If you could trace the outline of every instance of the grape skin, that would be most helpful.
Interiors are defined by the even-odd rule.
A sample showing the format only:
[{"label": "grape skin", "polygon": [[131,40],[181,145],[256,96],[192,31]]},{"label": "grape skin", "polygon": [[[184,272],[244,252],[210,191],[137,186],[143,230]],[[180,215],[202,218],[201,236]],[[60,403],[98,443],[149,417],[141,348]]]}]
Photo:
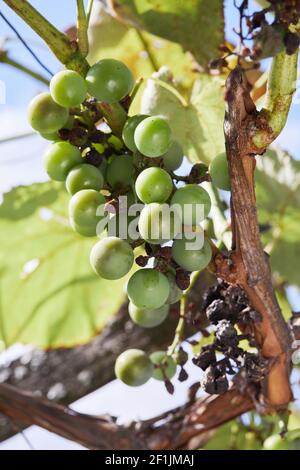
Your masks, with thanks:
[{"label": "grape skin", "polygon": [[174,171],[178,169],[181,165],[184,157],[183,150],[181,146],[177,141],[173,141],[169,149],[166,153],[162,155],[163,161],[163,166],[165,170],[170,171]]},{"label": "grape skin", "polygon": [[171,178],[168,173],[164,170],[160,168],[156,167],[151,167],[146,169],[141,172],[136,180],[135,187],[136,193],[140,200],[146,204],[153,203],[151,202],[161,203],[165,202],[170,196],[172,192],[173,188],[173,183]]},{"label": "grape skin", "polygon": [[145,119],[137,126],[134,134],[134,138],[137,149],[145,156],[154,158],[161,156],[166,153],[169,148],[171,144],[171,130],[169,125],[166,120],[158,116],[150,117]]},{"label": "grape skin", "polygon": [[149,117],[148,115],[144,115],[140,114],[141,115],[136,115],[128,118],[124,126],[122,133],[122,137],[124,142],[128,149],[130,149],[134,153],[137,149],[134,139],[134,136],[135,130],[138,124],[144,120],[145,118]]},{"label": "grape skin", "polygon": [[147,355],[142,350],[136,349],[129,349],[120,354],[117,359],[115,365],[115,373],[117,378],[126,384],[130,386],[140,386],[144,384],[151,378],[154,368],[153,364]]},{"label": "grape skin", "polygon": [[[209,195],[205,189],[200,186],[196,184],[187,184],[187,185],[177,190],[174,194],[171,200],[171,205],[178,205],[183,218],[184,225],[196,225],[200,223],[203,219],[207,217],[210,211],[211,207],[211,201]],[[203,207],[203,213],[199,212],[195,209]]]},{"label": "grape skin", "polygon": [[69,194],[73,195],[77,192],[84,189],[91,189],[98,190],[102,189],[104,183],[104,179],[99,169],[93,166],[88,164],[80,164],[73,168],[69,173],[66,180],[66,188]]},{"label": "grape skin", "polygon": [[[164,205],[156,203],[152,203],[145,206],[141,212],[138,225],[140,234],[143,239],[149,243],[156,244],[162,244],[174,238],[178,234],[181,229],[181,222],[176,212],[171,212],[168,210],[169,216],[164,212]],[[166,205],[165,209],[168,209]]]},{"label": "grape skin", "polygon": [[53,133],[57,131],[62,128],[66,123],[68,121],[69,113],[67,109],[60,106],[56,103],[54,101],[49,93],[41,93],[31,100],[28,109],[28,120],[32,128],[41,133]]},{"label": "grape skin", "polygon": [[134,260],[133,250],[127,242],[116,237],[106,237],[95,244],[91,251],[90,258],[90,263],[96,274],[105,279],[113,280],[120,279],[128,273],[132,267]]},{"label": "grape skin", "polygon": [[156,309],[161,307],[166,301],[169,295],[170,288],[168,280],[165,275],[153,269],[147,268],[136,271],[129,280],[127,287],[127,293],[130,301],[138,307],[149,309]]},{"label": "grape skin", "polygon": [[78,148],[72,145],[68,142],[61,141],[50,144],[46,150],[43,158],[44,166],[48,175],[52,180],[59,181],[65,181],[70,170],[75,166],[82,162],[81,154]]},{"label": "grape skin", "polygon": [[74,195],[72,197],[69,204],[69,211],[70,223],[74,230],[84,236],[95,236],[98,222],[104,217],[96,214],[98,208],[106,203],[106,201],[103,195],[96,191],[91,189],[86,189],[78,192]]},{"label": "grape skin", "polygon": [[210,177],[211,175],[212,183],[218,188],[227,191],[231,191],[230,179],[227,158],[225,152],[216,156],[212,161],[209,167]]},{"label": "grape skin", "polygon": [[212,255],[212,251],[209,244],[205,239],[202,249],[187,249],[185,245],[194,241],[185,239],[187,238],[175,239],[172,248],[172,252],[173,258],[179,266],[188,271],[200,271],[204,269],[209,263],[211,259]]},{"label": "grape skin", "polygon": [[123,188],[129,186],[132,181],[134,171],[133,160],[131,155],[113,155],[109,161],[106,173],[106,179],[110,186],[114,189],[119,188]]},{"label": "grape skin", "polygon": [[52,78],[50,82],[50,92],[53,99],[57,104],[61,106],[66,108],[79,106],[85,99],[87,91],[86,83],[83,77],[76,72],[71,70],[63,70],[55,74]]},{"label": "grape skin", "polygon": [[131,72],[125,64],[117,60],[105,58],[99,61],[90,68],[86,76],[86,81],[88,92],[98,100],[109,103],[114,103],[119,101],[129,94],[134,85],[134,80]]},{"label": "grape skin", "polygon": [[169,305],[164,305],[159,308],[155,309],[148,309],[140,308],[136,306],[131,302],[130,302],[128,307],[129,315],[133,322],[138,325],[145,328],[152,328],[157,326],[161,324],[165,320],[167,316],[169,311]]}]

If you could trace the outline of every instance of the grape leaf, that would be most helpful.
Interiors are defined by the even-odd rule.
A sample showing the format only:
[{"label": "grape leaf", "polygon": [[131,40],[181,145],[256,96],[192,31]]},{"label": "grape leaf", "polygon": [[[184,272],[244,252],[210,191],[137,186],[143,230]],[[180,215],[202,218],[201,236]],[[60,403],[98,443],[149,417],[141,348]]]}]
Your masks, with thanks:
[{"label": "grape leaf", "polygon": [[93,273],[89,263],[89,251],[97,238],[86,239],[77,234],[70,228],[67,217],[68,195],[59,183],[43,183],[29,186],[20,186],[5,194],[0,210],[0,290],[1,308],[0,337],[8,345],[16,342],[31,343],[44,348],[55,347],[69,347],[86,342],[104,327],[107,321],[119,308],[124,299],[124,280],[112,282],[101,279]]},{"label": "grape leaf", "polygon": [[[169,66],[183,87],[189,88],[197,75],[190,55],[184,52],[180,45],[154,36],[145,32],[140,33],[135,28],[120,22],[107,13],[100,2],[94,5],[91,24],[89,30],[90,50],[88,58],[90,63],[94,63],[99,60],[106,57],[111,57],[122,61],[126,63],[133,73],[136,79],[143,77],[148,77],[155,69],[165,65]],[[151,55],[152,59],[148,56]]]},{"label": "grape leaf", "polygon": [[107,0],[108,5],[115,16],[123,21],[161,37],[181,44],[185,50],[190,51],[198,62],[202,65],[206,67],[209,61],[217,57],[219,53],[218,48],[219,44],[224,41],[224,29],[223,2],[219,0],[192,0],[179,2],[178,0]]},{"label": "grape leaf", "polygon": [[256,179],[257,204],[260,223],[271,227],[261,235],[264,242],[271,254],[270,262],[273,271],[290,284],[294,284],[300,287],[300,272],[299,268],[300,250],[300,214],[299,210],[300,204],[300,162],[295,160],[286,152],[278,148],[273,147],[262,156],[257,158]]},{"label": "grape leaf", "polygon": [[158,114],[166,117],[170,124],[175,139],[181,143],[185,154],[191,162],[197,162],[201,161],[208,164],[216,155],[224,150],[223,120],[224,118],[224,78],[217,76],[212,77],[202,73],[195,81],[189,101],[185,103],[180,98],[175,88],[171,73],[167,68],[163,68],[157,73],[153,74],[153,80],[149,79],[141,100],[141,112],[147,114]]}]

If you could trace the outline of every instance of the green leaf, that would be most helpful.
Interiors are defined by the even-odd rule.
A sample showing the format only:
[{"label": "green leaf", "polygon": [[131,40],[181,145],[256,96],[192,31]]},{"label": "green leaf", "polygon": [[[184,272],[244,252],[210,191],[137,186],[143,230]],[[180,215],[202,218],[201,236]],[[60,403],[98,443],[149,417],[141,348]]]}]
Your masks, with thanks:
[{"label": "green leaf", "polygon": [[299,209],[300,205],[300,162],[295,160],[286,152],[277,148],[273,148],[261,157],[257,157],[256,181],[257,203],[260,224],[270,224],[270,229],[264,233],[262,237],[267,249],[271,254],[270,258],[272,270],[279,275],[279,277],[290,284],[294,284],[300,287],[300,272],[299,268],[300,248],[300,241],[299,237],[300,229],[300,213]]},{"label": "green leaf", "polygon": [[170,0],[106,0],[116,17],[130,24],[134,24],[136,27],[161,37],[181,44],[185,50],[190,51],[201,65],[206,66],[210,60],[216,58],[219,54],[218,47],[220,43],[224,42],[224,31],[223,2],[219,0],[190,0],[186,1]]},{"label": "green leaf", "polygon": [[[172,70],[177,79],[183,87],[189,88],[197,75],[190,55],[184,52],[181,46],[166,40],[158,38],[145,32],[139,32],[136,28],[124,24],[114,18],[105,11],[103,6],[100,2],[94,5],[92,22],[89,31],[90,47],[90,51],[88,59],[90,63],[94,63],[99,60],[106,57],[111,57],[122,61],[126,63],[133,73],[136,79],[150,76],[153,71],[163,65],[169,66]],[[155,62],[150,60],[149,53]]]},{"label": "green leaf", "polygon": [[191,162],[197,162],[201,161],[207,164],[219,153],[224,151],[223,121],[224,117],[224,78],[217,76],[214,77],[202,74],[195,81],[190,99],[186,103],[179,97],[175,87],[171,72],[167,68],[163,68],[157,73],[153,74],[153,79],[149,79],[146,88],[143,93],[142,100],[141,112],[154,115],[159,114],[166,117],[169,121],[175,138],[181,143],[185,154]]},{"label": "green leaf", "polygon": [[8,346],[15,342],[32,343],[43,348],[56,347],[70,347],[87,341],[101,330],[111,316],[118,310],[124,299],[123,287],[124,280],[112,282],[98,278],[92,271],[89,262],[89,252],[96,239],[86,239],[77,234],[70,228],[67,217],[68,197],[62,185],[57,183],[45,183],[18,187],[5,195],[0,209],[0,271],[1,275],[0,286],[0,303],[1,309],[0,336]]}]

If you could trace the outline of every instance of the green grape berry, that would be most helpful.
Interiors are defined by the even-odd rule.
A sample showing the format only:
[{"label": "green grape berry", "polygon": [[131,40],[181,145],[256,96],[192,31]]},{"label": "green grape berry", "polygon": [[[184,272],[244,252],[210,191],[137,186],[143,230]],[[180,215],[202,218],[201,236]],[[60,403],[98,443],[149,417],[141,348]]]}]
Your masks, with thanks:
[{"label": "green grape berry", "polygon": [[150,203],[152,204],[145,205],[141,212],[138,224],[139,231],[142,238],[149,243],[154,244],[162,244],[174,238],[181,231],[181,221],[176,211],[170,211],[167,204]]},{"label": "green grape berry", "polygon": [[84,79],[81,75],[74,71],[70,70],[63,70],[54,75],[50,82],[50,92],[53,99],[57,104],[61,106],[66,108],[79,106],[85,99],[87,91],[86,83]]},{"label": "green grape berry", "polygon": [[167,152],[171,144],[171,139],[172,135],[170,127],[167,121],[163,118],[158,116],[149,117],[141,121],[136,128],[134,135],[134,139],[137,149],[145,156],[154,158],[161,156]]},{"label": "green grape berry", "polygon": [[163,165],[166,171],[174,171],[178,169],[181,165],[183,160],[184,154],[183,150],[181,146],[177,141],[173,141],[170,147],[165,154],[162,155],[163,161]]},{"label": "green grape berry", "polygon": [[105,279],[114,280],[119,279],[126,275],[130,270],[134,261],[133,249],[131,247],[126,241],[116,237],[107,237],[97,242],[91,250],[90,259],[91,266],[98,275]]},{"label": "green grape berry", "polygon": [[194,249],[192,245],[196,242],[196,246],[198,244],[196,238],[189,240],[183,237],[182,239],[175,239],[172,248],[172,254],[173,258],[179,266],[188,271],[200,271],[207,267],[207,266],[211,260],[212,255],[212,251],[209,244],[205,239],[202,248],[196,247]]},{"label": "green grape berry", "polygon": [[126,384],[130,386],[140,386],[144,384],[151,378],[154,368],[153,364],[149,357],[142,350],[136,349],[130,349],[125,351],[120,355],[118,357],[115,364],[115,374],[117,378]]},{"label": "green grape berry", "polygon": [[264,442],[263,446],[264,450],[289,450],[289,448],[288,441],[284,439],[278,434],[276,435],[272,435],[267,438]]},{"label": "green grape berry", "polygon": [[131,184],[134,172],[133,159],[131,155],[113,155],[110,160],[106,172],[106,179],[109,184],[113,189],[126,188]]},{"label": "green grape berry", "polygon": [[211,207],[211,202],[210,197],[206,190],[200,186],[196,184],[188,184],[183,187],[178,189],[174,194],[171,200],[171,205],[178,205],[178,209],[183,221],[184,225],[196,225],[200,223],[203,219],[207,217],[210,211]]},{"label": "green grape berry", "polygon": [[102,189],[104,183],[104,179],[99,169],[92,165],[88,164],[80,164],[72,169],[69,173],[66,180],[66,187],[69,194],[73,195],[77,192],[84,189],[93,189],[98,191]]},{"label": "green grape berry", "polygon": [[142,327],[147,328],[152,328],[157,326],[161,324],[165,320],[167,316],[169,311],[169,305],[164,305],[156,309],[147,309],[138,307],[131,302],[130,301],[128,310],[130,317],[134,323]]},{"label": "green grape berry", "polygon": [[56,142],[61,140],[59,136],[58,132],[53,132],[49,133],[39,133],[41,137],[45,139],[46,140],[53,142]]},{"label": "green grape berry", "polygon": [[134,152],[138,149],[137,148],[135,144],[134,137],[135,130],[138,124],[144,120],[146,118],[150,116],[146,115],[140,114],[142,115],[136,115],[128,118],[124,126],[122,133],[122,137],[124,142],[128,149],[129,149]]},{"label": "green grape berry", "polygon": [[28,110],[28,120],[32,128],[41,133],[53,133],[62,128],[66,123],[69,117],[69,113],[67,109],[58,105],[51,97],[50,93],[42,93],[33,98],[29,105]]},{"label": "green grape berry", "polygon": [[160,168],[156,167],[151,167],[142,171],[139,175],[136,181],[135,186],[136,193],[141,201],[147,204],[154,202],[158,203],[162,203],[166,201],[170,196],[172,192],[173,188],[173,183],[171,178],[169,174],[164,170]]},{"label": "green grape berry", "polygon": [[181,299],[183,293],[181,289],[177,286],[175,276],[171,273],[170,272],[166,274],[166,275],[169,281],[170,289],[169,295],[167,300],[166,303],[169,304],[173,304],[177,302]]},{"label": "green grape berry", "polygon": [[153,378],[160,381],[171,380],[174,376],[176,372],[176,364],[173,358],[167,355],[165,351],[157,351],[150,354],[150,359],[154,365]]},{"label": "green grape berry", "polygon": [[88,92],[98,100],[109,103],[114,103],[119,101],[130,93],[134,85],[134,80],[131,72],[125,64],[117,60],[107,58],[99,61],[90,68],[86,76],[86,81]]},{"label": "green grape berry", "polygon": [[78,148],[72,145],[68,142],[61,141],[50,144],[46,150],[43,159],[45,168],[47,173],[50,178],[56,181],[65,181],[70,170],[75,166],[82,162],[81,154]]},{"label": "green grape berry", "polygon": [[129,280],[127,287],[127,293],[131,302],[138,307],[149,309],[156,309],[164,305],[169,295],[170,288],[167,277],[163,274],[151,268],[147,268],[136,271]]},{"label": "green grape berry", "polygon": [[105,215],[97,215],[97,210],[102,208],[106,202],[104,196],[95,190],[91,189],[86,189],[78,192],[72,196],[69,205],[69,211],[70,223],[74,230],[84,236],[96,236],[97,225]]},{"label": "green grape berry", "polygon": [[209,171],[213,184],[218,188],[223,190],[230,191],[231,189],[230,183],[230,179],[226,154],[225,152],[216,156],[212,161],[209,167]]}]

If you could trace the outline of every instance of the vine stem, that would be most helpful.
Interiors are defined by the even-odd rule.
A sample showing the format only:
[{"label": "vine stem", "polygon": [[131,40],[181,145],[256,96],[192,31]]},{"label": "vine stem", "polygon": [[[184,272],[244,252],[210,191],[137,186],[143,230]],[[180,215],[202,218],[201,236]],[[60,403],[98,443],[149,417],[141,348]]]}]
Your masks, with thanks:
[{"label": "vine stem", "polygon": [[88,32],[88,23],[87,16],[85,11],[84,0],[77,0],[77,29],[78,47],[82,57],[86,57],[87,56],[89,51]]},{"label": "vine stem", "polygon": [[153,69],[153,71],[158,71],[159,69],[159,65],[157,62],[155,57],[152,53],[150,49],[147,41],[144,36],[144,35],[140,30],[136,29],[136,33],[144,49],[147,54],[148,59]]},{"label": "vine stem", "polygon": [[178,323],[175,332],[174,338],[172,344],[169,346],[167,354],[170,356],[173,355],[177,347],[181,342],[184,336],[185,321],[185,317],[187,305],[188,297],[191,290],[194,286],[201,272],[202,271],[196,271],[192,273],[191,281],[189,286],[184,292],[180,300],[180,314]]},{"label": "vine stem", "polygon": [[71,42],[67,35],[61,32],[33,7],[28,1],[20,0],[2,0],[16,13],[42,38],[52,51],[60,62],[64,64],[67,68],[75,70],[80,74],[85,75],[89,67],[89,64],[79,51],[78,47]]},{"label": "vine stem", "polygon": [[47,85],[49,84],[49,80],[39,73],[32,70],[28,67],[8,57],[7,52],[5,51],[0,51],[0,63],[6,64],[25,73],[38,81]]}]

